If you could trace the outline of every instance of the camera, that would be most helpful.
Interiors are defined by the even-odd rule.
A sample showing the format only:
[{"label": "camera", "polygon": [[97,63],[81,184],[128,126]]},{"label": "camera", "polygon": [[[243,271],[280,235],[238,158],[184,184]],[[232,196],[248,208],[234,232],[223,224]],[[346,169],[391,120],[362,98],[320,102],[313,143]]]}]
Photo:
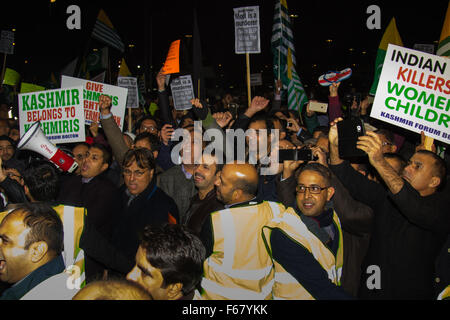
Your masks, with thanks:
[{"label": "camera", "polygon": [[304,148],[300,149],[283,149],[279,150],[279,163],[282,163],[287,160],[300,161],[298,160],[307,161],[313,161],[317,160],[317,157],[314,157],[310,148]]}]

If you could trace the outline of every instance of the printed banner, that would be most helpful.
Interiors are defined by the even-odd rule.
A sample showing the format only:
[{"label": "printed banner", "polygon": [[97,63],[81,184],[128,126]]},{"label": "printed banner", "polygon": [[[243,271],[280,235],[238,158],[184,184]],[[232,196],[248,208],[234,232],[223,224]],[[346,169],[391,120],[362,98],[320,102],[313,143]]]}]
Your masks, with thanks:
[{"label": "printed banner", "polygon": [[99,122],[99,115],[98,106],[99,96],[103,94],[110,96],[112,100],[112,104],[111,111],[116,122],[120,129],[122,130],[123,126],[126,105],[127,93],[128,89],[107,84],[96,82],[90,80],[75,78],[62,75],[61,86],[62,88],[78,86],[82,85],[83,89],[85,123],[88,126],[93,122]]},{"label": "printed banner", "polygon": [[450,107],[450,60],[445,58],[414,50],[389,44],[371,113],[371,117],[378,119],[417,133],[424,131],[427,136],[446,143],[450,143],[450,115],[449,111]]},{"label": "printed banner", "polygon": [[175,109],[178,110],[186,110],[192,108],[192,103],[191,105],[190,100],[194,98],[194,94],[192,80],[191,75],[184,75],[186,76],[181,76],[175,79],[173,79],[170,85]]},{"label": "printed banner", "polygon": [[120,87],[127,88],[128,90],[126,106],[128,108],[138,108],[139,106],[139,100],[138,89],[137,78],[135,77],[118,77],[118,81],[117,85]]},{"label": "printed banner", "polygon": [[53,144],[85,141],[85,135],[83,105],[83,87],[73,87],[29,93],[22,93],[18,95],[19,103],[19,113],[20,135],[22,137],[35,121],[40,121],[41,127],[44,133]]},{"label": "printed banner", "polygon": [[259,11],[259,6],[253,6],[249,7],[234,8],[235,40],[235,54],[252,53],[261,53],[260,44],[260,34]]}]

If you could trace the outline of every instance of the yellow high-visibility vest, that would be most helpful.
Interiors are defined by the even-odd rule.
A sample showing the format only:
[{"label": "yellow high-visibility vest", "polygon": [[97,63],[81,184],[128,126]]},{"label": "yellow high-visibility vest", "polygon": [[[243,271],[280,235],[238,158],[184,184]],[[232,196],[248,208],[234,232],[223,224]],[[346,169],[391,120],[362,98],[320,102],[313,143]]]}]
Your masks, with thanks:
[{"label": "yellow high-visibility vest", "polygon": [[[84,221],[87,211],[84,207],[76,207],[65,205],[52,206],[59,216],[63,224],[64,236],[64,246],[63,257],[66,268],[66,272],[72,274],[73,279],[80,277],[80,288],[85,286],[85,264],[84,251],[79,246],[81,236],[84,226]],[[7,214],[13,210],[8,211],[0,212],[0,223]]]},{"label": "yellow high-visibility vest", "polygon": [[275,215],[284,210],[284,205],[273,202],[263,202],[258,204],[221,210],[211,214],[214,239],[213,254],[204,261],[204,276],[201,282],[201,298],[197,291],[195,299],[222,300],[230,299],[237,300],[255,300],[272,299],[272,289],[275,272],[272,261],[264,244],[262,236],[262,228],[272,220]]},{"label": "yellow high-visibility vest", "polygon": [[[342,274],[343,258],[343,239],[341,226],[337,214],[333,211],[333,221],[339,231],[339,244],[336,256],[332,253],[332,251],[323,244],[321,240],[314,235],[307,227],[296,213],[293,208],[288,208],[286,211],[282,212],[263,228],[263,237],[272,257],[272,250],[270,246],[270,237],[271,231],[275,228],[281,229],[285,234],[308,250],[314,257],[328,274],[328,278],[336,285],[340,286],[340,279]],[[279,300],[283,299],[304,300],[315,299],[305,288],[276,261],[274,261],[275,271],[275,282],[273,288],[273,298]]]}]

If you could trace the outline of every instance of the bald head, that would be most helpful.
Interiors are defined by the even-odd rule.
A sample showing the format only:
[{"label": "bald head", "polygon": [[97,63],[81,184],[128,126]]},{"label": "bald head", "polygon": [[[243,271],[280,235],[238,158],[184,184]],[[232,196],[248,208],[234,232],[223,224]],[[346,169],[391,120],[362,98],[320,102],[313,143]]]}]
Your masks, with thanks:
[{"label": "bald head", "polygon": [[76,294],[73,298],[73,300],[152,300],[150,295],[142,288],[136,283],[131,281],[125,280],[110,280],[108,281],[96,281],[91,283],[87,285]]},{"label": "bald head", "polygon": [[218,174],[218,178],[216,182],[217,190],[217,199],[226,204],[231,204],[250,200],[250,199],[254,198],[257,192],[258,182],[258,174],[256,169],[253,165],[232,163],[224,165],[222,171]]}]

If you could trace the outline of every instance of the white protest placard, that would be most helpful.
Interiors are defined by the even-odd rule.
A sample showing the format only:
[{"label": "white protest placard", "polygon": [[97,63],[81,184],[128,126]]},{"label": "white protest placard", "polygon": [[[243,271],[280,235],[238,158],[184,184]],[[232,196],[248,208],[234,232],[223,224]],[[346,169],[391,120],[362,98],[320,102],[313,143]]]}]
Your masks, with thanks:
[{"label": "white protest placard", "polygon": [[22,137],[35,121],[40,121],[41,128],[48,139],[55,144],[85,141],[85,134],[83,104],[83,86],[77,86],[58,89],[18,94],[19,104],[19,113],[20,135]]},{"label": "white protest placard", "polygon": [[110,96],[112,100],[111,112],[118,126],[122,131],[126,106],[127,93],[128,89],[84,79],[75,78],[63,75],[61,79],[61,87],[63,88],[77,86],[83,86],[85,124],[89,125],[93,122],[99,122],[99,113],[98,106],[99,96],[103,94]]},{"label": "white protest placard", "polygon": [[128,90],[126,106],[128,108],[138,108],[139,106],[138,86],[136,77],[118,77],[118,81],[117,85],[120,87],[127,88]]},{"label": "white protest placard", "polygon": [[260,34],[259,11],[259,6],[252,6],[248,7],[234,8],[235,40],[235,54],[256,53],[261,53],[260,44]]},{"label": "white protest placard", "polygon": [[6,54],[13,54],[14,50],[14,44],[13,46],[14,40],[14,33],[15,32],[2,30],[1,32],[0,41],[0,52]]},{"label": "white protest placard", "polygon": [[191,104],[190,100],[194,98],[194,93],[191,75],[184,75],[186,76],[181,76],[175,79],[173,79],[170,85],[175,109],[178,110],[186,110],[192,108],[192,104]]},{"label": "white protest placard", "polygon": [[370,116],[417,133],[424,131],[427,136],[446,143],[450,143],[450,95],[450,60],[445,58],[414,50],[389,44]]},{"label": "white protest placard", "polygon": [[250,75],[250,82],[251,86],[261,86],[263,84],[262,77],[262,73],[255,73]]}]

